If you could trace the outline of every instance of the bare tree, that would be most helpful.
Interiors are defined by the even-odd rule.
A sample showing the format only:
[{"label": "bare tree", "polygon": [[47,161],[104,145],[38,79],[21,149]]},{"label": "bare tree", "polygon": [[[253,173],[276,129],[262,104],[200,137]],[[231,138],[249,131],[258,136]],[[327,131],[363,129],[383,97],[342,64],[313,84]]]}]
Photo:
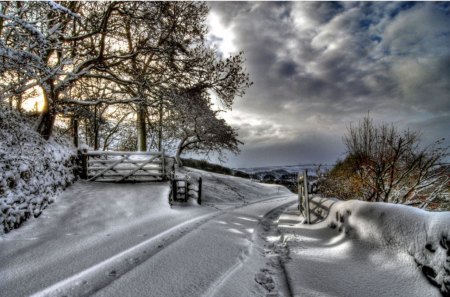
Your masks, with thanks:
[{"label": "bare tree", "polygon": [[368,115],[356,126],[352,125],[348,128],[348,132],[344,137],[344,142],[347,148],[348,156],[346,160],[348,169],[354,172],[350,173],[360,187],[360,192],[363,200],[402,203],[418,198],[426,198],[429,203],[444,192],[448,183],[448,176],[443,172],[444,168],[441,164],[444,158],[448,156],[447,148],[441,147],[442,140],[438,141],[431,145],[424,147],[420,146],[420,134],[409,130],[401,132],[396,129],[394,125],[383,124],[376,126]]}]

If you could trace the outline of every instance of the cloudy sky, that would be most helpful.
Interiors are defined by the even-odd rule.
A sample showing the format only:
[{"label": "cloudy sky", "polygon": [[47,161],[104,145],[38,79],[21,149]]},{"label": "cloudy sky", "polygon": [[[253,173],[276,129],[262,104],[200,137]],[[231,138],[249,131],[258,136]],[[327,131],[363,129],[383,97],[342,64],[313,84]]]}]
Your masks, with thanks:
[{"label": "cloudy sky", "polygon": [[332,164],[345,153],[345,148],[342,143],[342,137],[350,122],[356,123],[369,112],[376,122],[393,122],[400,128],[409,128],[422,131],[424,144],[445,136],[449,145],[450,127],[450,3],[360,2],[211,2],[208,21],[210,28],[210,38],[225,56],[243,50],[246,58],[246,67],[254,84],[243,98],[236,98],[232,111],[223,115],[232,126],[239,128],[240,139],[245,143],[238,157],[230,156],[227,165],[234,167],[320,163]]}]

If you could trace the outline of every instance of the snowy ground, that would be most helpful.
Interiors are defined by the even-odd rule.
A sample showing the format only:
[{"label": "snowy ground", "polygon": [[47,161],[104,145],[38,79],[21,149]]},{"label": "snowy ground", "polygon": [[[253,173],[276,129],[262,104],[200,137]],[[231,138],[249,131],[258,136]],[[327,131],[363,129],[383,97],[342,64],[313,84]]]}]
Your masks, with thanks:
[{"label": "snowy ground", "polygon": [[291,207],[279,218],[279,227],[288,246],[289,256],[284,265],[291,284],[292,296],[372,296],[376,297],[385,296],[441,296],[438,289],[430,285],[410,255],[395,249],[381,248],[377,245],[364,240],[350,239],[342,232],[329,228],[326,222],[310,225],[302,224],[302,220],[296,207]]},{"label": "snowy ground", "polygon": [[392,252],[364,242],[343,237],[324,223],[312,226],[304,225],[296,210],[297,197],[280,186],[262,184],[238,178],[192,170],[203,174],[203,205],[199,207],[196,203],[178,204],[170,209],[167,199],[169,183],[139,184],[118,184],[79,182],[69,188],[39,218],[28,221],[23,227],[0,237],[0,296],[250,296],[439,296],[439,291],[429,284],[411,258],[405,254]]}]

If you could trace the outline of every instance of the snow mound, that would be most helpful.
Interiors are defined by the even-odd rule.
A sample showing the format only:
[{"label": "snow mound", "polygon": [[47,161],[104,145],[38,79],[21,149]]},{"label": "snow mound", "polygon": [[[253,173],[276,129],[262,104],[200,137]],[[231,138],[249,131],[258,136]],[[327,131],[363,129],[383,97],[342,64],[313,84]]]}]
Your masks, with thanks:
[{"label": "snow mound", "polygon": [[53,202],[56,196],[75,179],[73,172],[74,161],[77,153],[68,140],[61,137],[56,137],[46,141],[36,132],[32,128],[32,124],[16,112],[9,110],[0,104],[0,233],[7,232],[18,227],[32,215],[37,217],[48,204]]},{"label": "snow mound", "polygon": [[350,237],[357,238],[383,248],[393,249],[405,252],[413,257],[416,263],[430,282],[439,288],[444,296],[450,296],[450,212],[430,212],[404,205],[384,203],[366,202],[353,200],[349,201],[340,201],[316,197],[312,199],[311,208],[319,217],[327,216],[325,223],[331,228]]}]

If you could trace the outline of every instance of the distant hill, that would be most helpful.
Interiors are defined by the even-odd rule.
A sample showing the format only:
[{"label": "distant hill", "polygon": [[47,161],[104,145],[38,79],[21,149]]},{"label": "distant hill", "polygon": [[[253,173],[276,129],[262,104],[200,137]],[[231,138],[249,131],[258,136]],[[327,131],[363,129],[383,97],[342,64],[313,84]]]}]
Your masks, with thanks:
[{"label": "distant hill", "polygon": [[247,168],[237,168],[236,170],[244,172],[248,174],[257,179],[263,180],[265,175],[271,175],[275,177],[275,179],[280,179],[286,175],[291,175],[295,174],[296,176],[299,172],[303,172],[306,168],[308,171],[308,175],[313,176],[317,176],[317,171],[320,165],[320,172],[324,173],[330,170],[334,165],[307,164],[306,164],[301,165],[297,165],[275,166],[259,167]]},{"label": "distant hill", "polygon": [[246,168],[241,168],[235,169],[240,172],[244,172],[249,175],[254,179],[258,180],[262,182],[269,183],[284,185],[293,192],[296,193],[298,180],[297,182],[298,172],[303,172],[306,168],[308,171],[308,175],[310,180],[316,180],[318,171],[320,168],[320,174],[325,173],[331,169],[334,165],[306,164],[301,165],[273,166],[262,167]]},{"label": "distant hill", "polygon": [[320,165],[320,173],[325,173],[331,169],[334,165],[307,164],[299,165],[275,166],[258,167],[248,168],[230,168],[216,164],[210,163],[204,160],[186,159],[182,159],[183,165],[189,167],[203,170],[211,172],[246,178],[250,178],[262,182],[267,183],[284,185],[293,192],[297,192],[297,176],[299,172],[303,172],[307,168],[310,180],[314,180],[317,179],[317,171]]}]

